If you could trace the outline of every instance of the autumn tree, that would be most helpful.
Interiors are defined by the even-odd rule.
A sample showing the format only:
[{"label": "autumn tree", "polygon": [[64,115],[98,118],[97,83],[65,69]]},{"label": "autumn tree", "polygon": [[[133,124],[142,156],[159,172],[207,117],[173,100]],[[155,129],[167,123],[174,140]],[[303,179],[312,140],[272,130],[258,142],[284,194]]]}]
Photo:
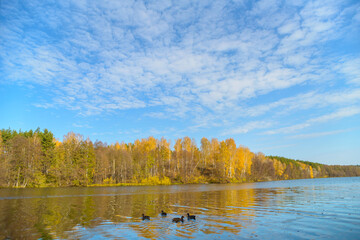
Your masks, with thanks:
[{"label": "autumn tree", "polygon": [[360,166],[332,166],[274,156],[266,156],[261,153],[254,154],[246,147],[236,145],[235,140],[231,138],[224,140],[202,138],[200,148],[197,147],[195,140],[188,137],[176,139],[172,151],[170,142],[164,138],[158,139],[151,137],[136,140],[132,143],[117,142],[110,145],[97,141],[93,143],[88,137],[85,141],[82,135],[71,132],[64,136],[62,141],[56,140],[51,132],[46,129],[42,131],[38,128],[34,131],[17,131],[3,128],[0,132],[0,187],[85,186],[93,184],[117,184],[121,183],[160,184],[168,184],[172,182],[192,183],[201,182],[229,182],[258,181],[305,178],[324,177],[360,176]]}]

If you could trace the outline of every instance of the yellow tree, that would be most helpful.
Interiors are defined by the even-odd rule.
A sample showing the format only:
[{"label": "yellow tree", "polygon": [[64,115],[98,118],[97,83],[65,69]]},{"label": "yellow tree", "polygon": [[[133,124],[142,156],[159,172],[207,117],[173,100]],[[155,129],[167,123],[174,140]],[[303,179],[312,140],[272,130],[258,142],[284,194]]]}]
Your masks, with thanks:
[{"label": "yellow tree", "polygon": [[211,146],[210,142],[207,138],[203,137],[201,140],[201,158],[203,162],[203,168],[206,168],[207,166],[207,162],[209,161],[211,150]]},{"label": "yellow tree", "polygon": [[143,139],[145,153],[147,157],[146,156],[147,161],[146,166],[146,170],[147,174],[150,170],[150,176],[152,176],[156,175],[156,171],[155,167],[156,167],[155,161],[155,157],[157,145],[157,142],[155,138],[151,136],[149,138],[145,139]]},{"label": "yellow tree", "polygon": [[196,144],[196,143],[195,139],[192,139],[191,142],[191,156],[189,164],[190,170],[190,176],[192,177],[196,177],[197,175],[197,171],[195,172],[201,160],[200,155],[201,155],[199,150]]},{"label": "yellow tree", "polygon": [[129,146],[131,146],[130,144],[128,145],[123,142],[120,144],[119,145],[119,150],[121,158],[121,174],[123,182],[127,182],[127,180],[133,176],[133,161],[131,153]]},{"label": "yellow tree", "polygon": [[246,174],[251,175],[252,157],[253,159],[254,155],[250,150],[249,148],[245,148],[245,164]]},{"label": "yellow tree", "polygon": [[178,138],[180,139],[177,139],[174,146],[176,162],[176,173],[179,174],[180,168],[180,161],[182,157],[182,139]]},{"label": "yellow tree", "polygon": [[247,147],[238,146],[236,153],[236,165],[239,173],[241,177],[244,177],[246,175],[244,174],[251,175],[251,171],[252,159],[254,155]]},{"label": "yellow tree", "polygon": [[182,173],[184,177],[185,175],[185,181],[187,181],[188,174],[192,159],[192,153],[193,155],[192,148],[192,142],[190,138],[188,137],[184,137],[182,143],[183,156],[182,159],[183,161],[181,165]]},{"label": "yellow tree", "polygon": [[230,178],[232,178],[234,176],[235,170],[236,154],[237,150],[236,148],[236,144],[234,140],[234,139],[231,138],[226,140],[226,143],[229,154],[228,164],[227,167],[228,171],[227,171],[229,179]]},{"label": "yellow tree", "polygon": [[114,146],[116,150],[120,150],[121,148],[121,146],[118,141],[114,144]]},{"label": "yellow tree", "polygon": [[170,141],[168,141],[164,138],[162,137],[158,144],[159,146],[159,156],[161,164],[159,166],[160,169],[162,169],[162,175],[165,176],[166,163],[168,166],[168,170],[170,173],[171,161],[171,154],[170,145]]},{"label": "yellow tree", "polygon": [[142,164],[143,166],[143,159],[142,161],[143,156],[142,151],[142,145],[140,141],[141,140],[136,139],[134,142],[132,149],[131,147],[131,152],[133,161],[134,169],[134,176],[133,174],[134,181],[141,181],[141,179],[143,175],[143,169]]},{"label": "yellow tree", "polygon": [[312,166],[309,166],[309,168],[310,178],[314,178],[313,174],[313,170]]},{"label": "yellow tree", "polygon": [[284,175],[283,174],[286,168],[286,165],[282,163],[279,160],[273,159],[272,158],[275,171],[275,174],[280,177]]},{"label": "yellow tree", "polygon": [[218,160],[217,165],[218,174],[223,178],[227,176],[227,171],[229,167],[230,158],[230,154],[229,150],[225,141],[221,141],[220,144],[220,151]]},{"label": "yellow tree", "polygon": [[220,149],[220,145],[218,139],[214,138],[212,138],[211,143],[211,151],[212,167],[211,165],[212,171],[213,176],[216,169],[216,162],[218,161]]},{"label": "yellow tree", "polygon": [[245,173],[245,152],[244,148],[243,148],[239,146],[236,151],[235,164],[236,171],[237,171],[240,177],[244,175]]}]

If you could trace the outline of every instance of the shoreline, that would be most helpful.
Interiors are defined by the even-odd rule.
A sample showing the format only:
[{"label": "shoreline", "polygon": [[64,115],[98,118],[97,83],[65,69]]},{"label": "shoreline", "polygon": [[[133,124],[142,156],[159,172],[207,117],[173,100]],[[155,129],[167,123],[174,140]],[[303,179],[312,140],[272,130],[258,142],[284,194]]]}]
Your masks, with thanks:
[{"label": "shoreline", "polygon": [[40,186],[32,187],[34,186],[28,187],[30,186],[22,187],[24,186],[16,187],[0,187],[0,189],[20,189],[53,188],[83,188],[104,187],[117,187],[138,186],[161,186],[180,185],[184,185],[205,184],[242,184],[250,183],[271,182],[285,181],[294,180],[317,179],[332,178],[341,178],[360,177],[360,176],[340,176],[336,177],[324,177],[308,178],[286,179],[274,179],[266,181],[262,180],[254,181],[249,180],[249,181],[227,182],[210,182],[188,183],[180,183],[160,184],[138,183],[128,183],[106,184],[95,184],[79,186],[72,185],[66,186]]}]

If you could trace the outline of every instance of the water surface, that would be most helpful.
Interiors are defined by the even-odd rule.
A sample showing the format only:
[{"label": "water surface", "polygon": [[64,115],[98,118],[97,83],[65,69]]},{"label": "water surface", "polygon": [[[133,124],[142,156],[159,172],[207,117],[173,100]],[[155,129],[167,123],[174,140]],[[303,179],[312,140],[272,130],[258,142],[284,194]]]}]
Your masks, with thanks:
[{"label": "water surface", "polygon": [[[5,189],[0,189],[0,239],[109,239],[215,239],[359,239],[360,233],[360,177],[349,178],[308,179],[244,184],[207,184],[160,186],[106,187],[80,188]],[[184,215],[189,212],[198,218],[189,222],[185,217],[184,223],[172,223],[170,219]],[[141,213],[151,216],[151,221],[141,221]],[[161,209],[169,214],[165,219],[160,216]]]}]

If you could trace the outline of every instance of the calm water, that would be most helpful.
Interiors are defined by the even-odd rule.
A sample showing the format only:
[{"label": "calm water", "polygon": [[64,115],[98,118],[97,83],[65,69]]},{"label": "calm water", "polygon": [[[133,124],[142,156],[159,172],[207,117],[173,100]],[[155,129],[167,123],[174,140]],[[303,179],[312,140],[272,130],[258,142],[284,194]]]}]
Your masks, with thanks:
[{"label": "calm water", "polygon": [[[0,189],[0,239],[108,239],[181,239],[185,238],[204,239],[360,239],[360,177],[354,178],[339,178],[298,180],[244,184],[189,185],[81,188],[12,189]],[[185,219],[184,223],[172,223],[171,219],[188,213],[197,215],[196,221],[189,221]],[[142,221],[140,217],[142,213],[152,216],[150,221]],[[159,214],[162,209],[170,214],[165,218],[161,218]]]}]

